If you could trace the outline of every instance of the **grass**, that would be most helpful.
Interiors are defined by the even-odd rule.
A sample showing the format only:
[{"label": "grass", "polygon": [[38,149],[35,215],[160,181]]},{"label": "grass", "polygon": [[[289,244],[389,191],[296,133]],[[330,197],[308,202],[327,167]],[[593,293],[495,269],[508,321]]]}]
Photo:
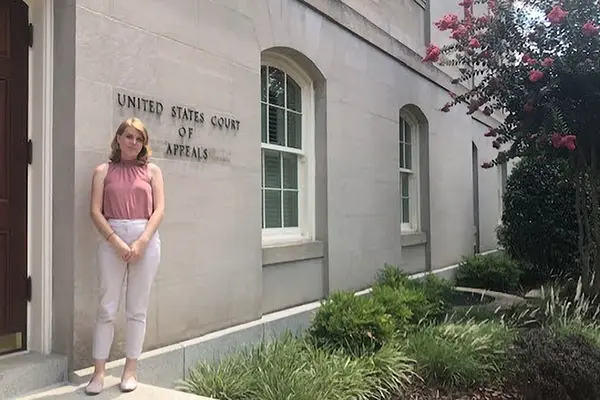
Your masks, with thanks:
[{"label": "grass", "polygon": [[178,389],[184,392],[226,400],[247,400],[251,399],[272,400],[331,400],[354,399],[359,400],[384,399],[400,391],[408,385],[413,374],[413,361],[406,357],[392,345],[386,345],[377,352],[368,356],[353,358],[340,351],[327,351],[316,348],[303,339],[287,334],[277,341],[267,342],[232,355],[220,361],[218,365],[207,363],[201,363],[190,372],[190,376],[178,384]]},{"label": "grass", "polygon": [[417,372],[428,385],[448,389],[458,389],[472,388],[483,385],[498,385],[503,383],[502,378],[508,367],[507,354],[506,350],[515,336],[515,331],[498,322],[488,320],[484,321],[465,320],[460,322],[426,326],[421,330],[408,336],[405,342],[405,352],[417,361]]}]

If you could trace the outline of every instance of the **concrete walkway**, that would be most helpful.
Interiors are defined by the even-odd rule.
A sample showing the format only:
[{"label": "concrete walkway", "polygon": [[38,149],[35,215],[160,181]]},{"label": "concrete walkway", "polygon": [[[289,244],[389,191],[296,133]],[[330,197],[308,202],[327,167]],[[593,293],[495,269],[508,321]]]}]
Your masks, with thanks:
[{"label": "concrete walkway", "polygon": [[135,391],[128,393],[122,393],[118,387],[120,380],[112,376],[105,377],[105,389],[100,395],[94,396],[89,396],[84,393],[85,384],[77,386],[67,384],[50,388],[44,391],[18,398],[21,400],[31,400],[35,399],[46,400],[62,399],[66,400],[85,399],[106,400],[121,399],[125,400],[144,399],[187,400],[215,400],[174,390],[147,385],[140,383]]}]

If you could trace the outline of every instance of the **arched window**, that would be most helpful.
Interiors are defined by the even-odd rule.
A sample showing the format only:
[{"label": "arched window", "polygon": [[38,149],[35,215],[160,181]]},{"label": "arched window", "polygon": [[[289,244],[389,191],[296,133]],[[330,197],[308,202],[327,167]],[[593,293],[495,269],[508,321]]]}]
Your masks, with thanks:
[{"label": "arched window", "polygon": [[262,179],[262,223],[264,244],[295,241],[312,238],[312,221],[314,174],[311,169],[314,164],[312,147],[314,130],[313,126],[312,107],[314,97],[312,83],[299,68],[282,57],[272,55],[263,58],[261,69],[261,107],[262,121],[261,125]]},{"label": "arched window", "polygon": [[420,202],[419,195],[419,126],[415,118],[408,113],[402,112],[399,119],[399,166],[400,182],[401,204],[401,226],[402,232],[416,232],[420,230],[419,221],[420,212],[419,207]]}]

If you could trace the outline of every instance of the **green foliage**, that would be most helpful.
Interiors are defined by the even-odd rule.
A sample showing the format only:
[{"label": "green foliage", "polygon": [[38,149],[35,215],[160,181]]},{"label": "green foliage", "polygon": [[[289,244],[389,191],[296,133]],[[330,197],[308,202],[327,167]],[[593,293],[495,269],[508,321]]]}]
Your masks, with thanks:
[{"label": "green foliage", "polygon": [[502,254],[492,254],[488,255],[476,255],[465,259],[460,263],[456,273],[456,286],[486,289],[500,292],[513,293],[517,291],[519,286],[521,271],[518,263],[512,259]]},{"label": "green foliage", "polygon": [[408,384],[413,375],[413,361],[404,356],[396,346],[384,345],[379,352],[359,358],[353,358],[339,351],[325,351],[314,347],[304,340],[294,338],[290,335],[285,335],[281,339],[246,349],[223,359],[216,365],[206,362],[201,363],[191,370],[189,377],[178,384],[178,389],[184,392],[226,400],[345,400],[350,398],[360,400],[385,399],[403,390]]},{"label": "green foliage", "polygon": [[[413,309],[415,305],[419,306],[419,303],[428,303],[423,293],[405,289],[396,289],[389,286],[374,286],[372,293],[373,299],[384,308],[385,311],[391,318],[397,331],[404,331],[409,323],[413,321],[414,314]],[[418,315],[419,310],[416,310]]]},{"label": "green foliage", "polygon": [[465,389],[491,384],[499,384],[504,378],[509,368],[509,362],[506,350],[514,337],[515,332],[500,323],[489,321],[476,322],[472,321],[465,321],[458,323],[448,323],[436,326],[431,325],[408,336],[406,340],[406,353],[417,361],[417,372],[424,380],[427,385],[434,387]]},{"label": "green foliage", "polygon": [[383,345],[391,340],[394,334],[394,323],[382,304],[374,300],[373,296],[357,296],[349,292],[338,291],[332,294],[327,300],[323,301],[308,329],[308,335],[317,347],[329,349],[343,349],[350,354],[364,354],[379,350]]},{"label": "green foliage", "polygon": [[386,264],[383,269],[377,272],[375,279],[374,286],[385,286],[390,287],[396,289],[405,287],[410,281],[409,275],[396,266]]},{"label": "green foliage", "polygon": [[550,331],[537,329],[526,331],[516,339],[514,349],[514,366],[516,374],[515,384],[529,399],[560,400],[600,400],[600,349],[581,335],[553,335]]},{"label": "green foliage", "polygon": [[406,304],[413,315],[409,319],[411,324],[417,324],[425,320],[438,320],[444,317],[451,307],[451,303],[453,288],[450,282],[442,279],[432,274],[427,275],[421,279],[411,279],[396,266],[386,265],[384,269],[378,273],[375,285],[373,287],[373,295],[377,300],[383,297],[382,301],[387,311],[391,314],[395,314],[388,303],[397,304],[402,303]]},{"label": "green foliage", "polygon": [[499,235],[500,243],[511,257],[521,262],[524,267],[523,281],[526,285],[544,282],[556,276],[572,276],[577,274],[577,264],[579,256],[578,243],[578,227],[575,203],[575,187],[569,180],[568,163],[561,159],[539,156],[541,157],[526,157],[517,163],[508,178],[504,199],[504,210]]}]

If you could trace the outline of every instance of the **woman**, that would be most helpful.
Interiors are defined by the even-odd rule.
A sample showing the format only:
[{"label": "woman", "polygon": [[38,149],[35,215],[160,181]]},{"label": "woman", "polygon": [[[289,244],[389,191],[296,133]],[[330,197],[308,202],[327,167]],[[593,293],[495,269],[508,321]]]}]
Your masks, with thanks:
[{"label": "woman", "polygon": [[120,385],[121,391],[130,392],[137,388],[136,362],[142,351],[146,328],[146,317],[151,287],[160,262],[160,239],[157,229],[163,218],[164,208],[163,178],[160,168],[148,161],[151,154],[148,133],[142,122],[135,117],[121,123],[116,132],[111,145],[110,162],[101,164],[94,169],[92,181],[90,213],[94,224],[103,237],[98,249],[98,263],[100,279],[100,303],[98,308],[93,341],[94,374],[86,388],[86,394],[97,395],[103,390],[105,368],[114,336],[114,323],[119,304],[123,282],[127,279],[126,304],[126,336],[125,351],[126,361]]}]

